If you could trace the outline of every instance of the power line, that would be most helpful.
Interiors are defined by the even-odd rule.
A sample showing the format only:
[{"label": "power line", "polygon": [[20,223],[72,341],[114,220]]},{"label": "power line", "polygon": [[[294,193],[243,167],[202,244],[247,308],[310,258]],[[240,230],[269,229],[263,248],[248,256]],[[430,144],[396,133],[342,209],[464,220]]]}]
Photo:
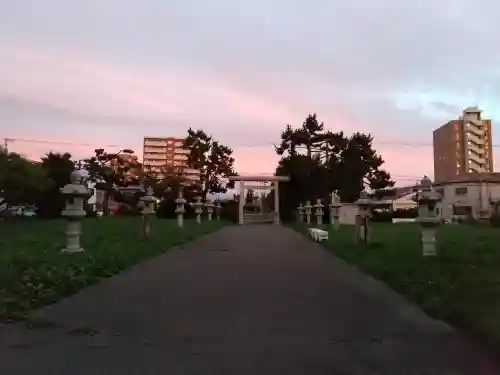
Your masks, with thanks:
[{"label": "power line", "polygon": [[[96,148],[95,144],[75,142],[61,141],[37,140],[32,139],[16,138],[9,137],[11,138],[4,138],[5,149],[7,150],[9,143],[16,142],[26,143],[43,144],[55,145],[78,146],[91,147]],[[428,143],[412,142],[386,141],[373,142],[375,143],[387,145],[396,145],[410,147],[430,147],[433,145]],[[257,147],[272,146],[276,143],[270,142],[266,143],[243,143],[231,146],[234,147]],[[400,180],[414,181],[418,180],[423,176],[407,175],[396,175],[392,174],[391,177]],[[111,143],[106,145],[99,145],[98,147],[121,148],[125,147]],[[500,145],[493,145],[493,147],[500,147]],[[263,174],[261,171],[255,174]]]},{"label": "power line", "polygon": [[[82,143],[75,142],[59,141],[37,140],[30,139],[16,138],[4,138],[11,142],[33,143],[41,144],[64,145],[77,146],[81,146],[96,147],[96,145],[94,144]],[[104,145],[101,147],[119,147],[121,146],[115,145]]]},{"label": "power line", "polygon": [[[12,142],[32,143],[39,144],[64,145],[75,146],[96,147],[96,144],[83,143],[77,142],[59,141],[39,140],[19,138],[14,138],[5,138],[3,139]],[[391,140],[385,141],[377,141],[375,138],[374,143],[380,145],[390,145],[410,147],[431,147],[434,145],[431,143],[419,142],[407,142]],[[279,144],[279,142],[258,142],[254,143],[244,143],[232,144],[231,147],[258,147],[271,146]],[[99,145],[99,147],[103,147],[124,148],[123,145],[111,144],[105,145]],[[492,147],[500,147],[500,144],[496,144]]]}]

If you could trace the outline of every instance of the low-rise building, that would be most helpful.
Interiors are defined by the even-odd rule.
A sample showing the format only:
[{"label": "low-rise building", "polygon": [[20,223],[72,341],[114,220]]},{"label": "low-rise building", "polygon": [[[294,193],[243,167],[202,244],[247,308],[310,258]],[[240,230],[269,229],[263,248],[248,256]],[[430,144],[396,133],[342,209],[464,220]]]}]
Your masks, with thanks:
[{"label": "low-rise building", "polygon": [[500,173],[468,173],[449,180],[434,184],[434,188],[443,197],[442,201],[438,203],[437,208],[439,216],[444,219],[451,219],[455,217],[472,217],[476,219],[482,219],[489,218],[491,211],[491,202],[500,200]]},{"label": "low-rise building", "polygon": [[391,195],[376,201],[376,205],[380,208],[388,209],[393,211],[402,210],[412,209],[417,207],[417,203],[413,199],[415,192],[416,186],[412,185],[413,186],[398,187],[391,189],[392,193]]}]

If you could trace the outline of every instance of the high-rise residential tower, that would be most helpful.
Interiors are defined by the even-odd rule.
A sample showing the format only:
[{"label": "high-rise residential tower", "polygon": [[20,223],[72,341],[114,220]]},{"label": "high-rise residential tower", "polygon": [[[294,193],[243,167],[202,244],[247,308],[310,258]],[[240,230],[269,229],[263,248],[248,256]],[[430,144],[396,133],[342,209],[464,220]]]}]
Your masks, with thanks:
[{"label": "high-rise residential tower", "polygon": [[181,172],[188,181],[196,182],[200,180],[200,175],[199,170],[190,168],[187,165],[189,150],[183,148],[184,139],[172,137],[149,137],[144,137],[143,154],[143,163],[145,172],[151,171],[156,173],[160,176],[168,170],[174,168]]},{"label": "high-rise residential tower", "polygon": [[470,173],[474,173],[493,172],[493,158],[491,124],[491,120],[482,118],[481,111],[476,107],[469,107],[464,110],[462,116],[455,120],[451,120],[437,129],[433,133],[434,175],[434,179],[436,183],[447,181],[452,179],[459,175]]}]

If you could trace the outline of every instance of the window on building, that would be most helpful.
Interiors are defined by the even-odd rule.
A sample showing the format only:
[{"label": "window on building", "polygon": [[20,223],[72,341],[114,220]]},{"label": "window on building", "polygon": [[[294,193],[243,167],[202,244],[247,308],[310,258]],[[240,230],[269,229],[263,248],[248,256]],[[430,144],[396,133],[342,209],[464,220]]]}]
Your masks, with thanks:
[{"label": "window on building", "polygon": [[468,191],[468,188],[466,187],[458,187],[456,188],[455,189],[455,195],[459,196],[463,196],[467,195]]},{"label": "window on building", "polygon": [[453,205],[453,215],[467,216],[471,216],[472,214],[472,208],[471,206],[457,205]]}]

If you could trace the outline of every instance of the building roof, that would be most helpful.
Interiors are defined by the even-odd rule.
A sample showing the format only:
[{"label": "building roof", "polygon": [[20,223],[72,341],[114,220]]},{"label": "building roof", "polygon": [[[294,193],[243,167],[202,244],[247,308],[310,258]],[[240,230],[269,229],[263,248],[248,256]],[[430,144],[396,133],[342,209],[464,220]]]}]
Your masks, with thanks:
[{"label": "building roof", "polygon": [[416,185],[412,185],[410,186],[400,187],[394,188],[395,192],[394,199],[397,199],[402,197],[412,192],[413,192],[416,187]]},{"label": "building roof", "polygon": [[481,182],[496,183],[500,183],[500,172],[493,172],[491,173],[468,173],[457,176],[447,181],[443,181],[438,183],[435,183],[434,186],[438,186],[451,184],[464,183],[477,183]]},{"label": "building roof", "polygon": [[185,139],[185,137],[169,136],[144,136],[144,140],[169,140],[180,141],[184,141]]},{"label": "building roof", "polygon": [[443,130],[448,128],[448,126],[452,126],[451,125],[456,123],[460,125],[463,124],[463,119],[452,119],[454,120],[450,120],[445,123],[437,128],[433,130],[433,134],[436,133],[443,131]]},{"label": "building roof", "polygon": [[482,111],[476,106],[472,107],[469,107],[463,110],[463,113],[481,113]]}]

